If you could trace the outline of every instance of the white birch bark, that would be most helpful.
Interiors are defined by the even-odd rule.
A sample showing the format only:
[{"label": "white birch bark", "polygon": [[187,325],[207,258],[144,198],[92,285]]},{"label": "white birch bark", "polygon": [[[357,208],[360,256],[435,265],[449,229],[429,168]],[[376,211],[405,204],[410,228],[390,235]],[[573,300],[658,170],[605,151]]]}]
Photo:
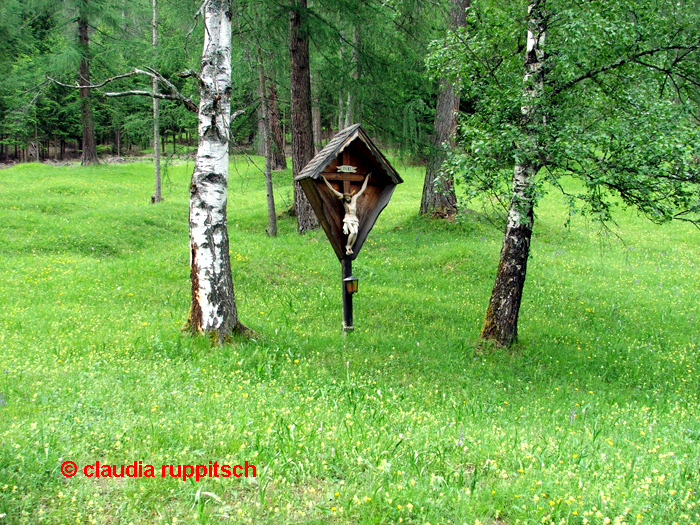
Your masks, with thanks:
[{"label": "white birch bark", "polygon": [[207,0],[203,9],[205,25],[200,88],[199,121],[198,127],[199,141],[194,171],[190,187],[190,226],[192,301],[189,320],[192,331],[210,334],[221,342],[225,340],[233,333],[247,330],[238,321],[230,264],[227,225],[227,190],[228,174],[231,82],[231,0]]},{"label": "white birch bark", "polygon": [[[526,58],[524,81],[525,88],[524,92],[525,104],[521,107],[524,123],[528,126],[536,125],[535,118],[535,105],[542,95],[543,89],[543,69],[545,34],[543,16],[541,12],[543,1],[534,1],[530,3],[528,11],[529,19],[526,49]],[[508,217],[508,229],[518,228],[521,224],[532,229],[532,216],[531,209],[533,205],[531,196],[534,179],[537,169],[532,159],[528,158],[525,162],[515,165],[513,180],[513,194]],[[535,152],[528,152],[527,157],[531,157]],[[536,142],[531,146],[536,149]]]}]

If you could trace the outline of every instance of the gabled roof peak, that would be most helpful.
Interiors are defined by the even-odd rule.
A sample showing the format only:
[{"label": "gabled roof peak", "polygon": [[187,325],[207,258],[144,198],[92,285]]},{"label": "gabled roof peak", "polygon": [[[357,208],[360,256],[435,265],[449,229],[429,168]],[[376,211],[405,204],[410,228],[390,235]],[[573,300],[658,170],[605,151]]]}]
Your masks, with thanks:
[{"label": "gabled roof peak", "polygon": [[403,182],[399,175],[389,162],[371,140],[360,124],[355,124],[342,130],[308,163],[295,179],[297,181],[307,178],[317,179],[322,171],[343,151],[356,140],[361,140],[365,145],[373,156],[375,161],[382,167],[386,175],[396,184]]}]

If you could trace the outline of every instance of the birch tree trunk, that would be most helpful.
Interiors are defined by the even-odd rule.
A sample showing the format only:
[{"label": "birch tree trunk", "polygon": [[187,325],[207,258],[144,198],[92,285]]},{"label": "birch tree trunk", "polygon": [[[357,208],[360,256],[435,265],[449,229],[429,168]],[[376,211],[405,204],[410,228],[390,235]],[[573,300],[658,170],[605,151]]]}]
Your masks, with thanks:
[{"label": "birch tree trunk", "polygon": [[[154,125],[153,129],[154,139],[154,156],[155,178],[155,190],[150,202],[154,204],[162,201],[161,182],[161,152],[159,112],[159,99],[153,96],[153,111]],[[153,0],[152,4],[153,8],[152,33],[152,42],[154,57],[157,55],[158,37],[158,23],[157,0]],[[158,93],[158,80],[154,77],[152,83],[152,87],[154,95]]]},{"label": "birch tree trunk", "polygon": [[545,0],[531,0],[528,9],[528,28],[524,83],[524,101],[521,124],[524,132],[518,148],[519,161],[514,167],[513,190],[496,279],[486,314],[480,337],[486,340],[491,340],[503,346],[511,346],[517,339],[517,324],[526,274],[534,217],[534,202],[535,176],[543,164],[538,157],[537,133],[544,124],[544,119],[539,106],[543,92],[543,63],[545,58],[544,47],[546,25]]},{"label": "birch tree trunk", "polygon": [[229,151],[231,77],[231,22],[232,16],[230,0],[208,0],[203,8],[205,25],[200,85],[199,122],[198,127],[199,141],[195,166],[190,187],[190,206],[189,210],[192,298],[189,320],[191,331],[208,334],[216,341],[223,342],[235,333],[247,332],[246,328],[239,322],[234,293],[229,254],[229,241],[227,229],[227,192]]},{"label": "birch tree trunk", "polygon": [[[291,101],[292,149],[293,178],[295,178],[314,156],[313,131],[312,127],[309,52],[308,17],[307,0],[291,0],[290,21],[290,69]],[[319,227],[319,222],[299,183],[294,181],[294,205],[297,218],[298,232],[302,233]]]},{"label": "birch tree trunk", "polygon": [[[82,141],[82,148],[81,165],[85,166],[99,163],[96,149],[96,145],[94,133],[94,123],[91,100],[91,88],[85,87],[80,89],[81,113]],[[80,11],[78,22],[78,28],[81,57],[79,68],[79,86],[90,86],[89,47],[89,31],[88,20],[86,10],[87,4],[87,0],[85,0],[84,5]]]},{"label": "birch tree trunk", "polygon": [[[457,201],[454,188],[454,180],[441,169],[446,157],[445,147],[453,148],[460,100],[460,95],[455,85],[444,79],[440,79],[436,106],[435,129],[430,156],[428,160],[420,207],[420,214],[427,214],[432,212],[444,216],[450,216],[456,212]],[[450,14],[452,31],[466,26],[466,10],[469,5],[469,0],[452,0]]]},{"label": "birch tree trunk", "polygon": [[267,91],[266,86],[264,67],[262,55],[259,47],[258,50],[258,62],[259,84],[259,90],[261,94],[261,104],[263,128],[263,139],[265,163],[265,168],[264,173],[266,185],[266,191],[268,210],[268,236],[273,237],[277,237],[277,226],[272,177],[272,143],[271,139],[269,111],[267,99],[265,95]]}]

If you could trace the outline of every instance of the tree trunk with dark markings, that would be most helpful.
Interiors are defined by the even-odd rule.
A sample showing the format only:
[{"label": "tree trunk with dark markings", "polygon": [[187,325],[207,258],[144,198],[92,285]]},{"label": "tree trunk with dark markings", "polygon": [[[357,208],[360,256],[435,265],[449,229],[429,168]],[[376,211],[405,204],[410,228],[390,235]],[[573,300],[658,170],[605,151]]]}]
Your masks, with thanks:
[{"label": "tree trunk with dark markings", "polygon": [[536,174],[542,166],[537,149],[537,130],[545,124],[539,105],[543,93],[544,61],[545,57],[544,48],[546,25],[545,0],[531,0],[529,7],[527,46],[525,65],[524,89],[521,125],[524,132],[524,138],[518,145],[520,162],[514,166],[513,190],[496,279],[481,332],[481,339],[491,340],[502,346],[511,346],[517,339],[517,324],[526,275],[530,244],[534,221],[533,198]]},{"label": "tree trunk with dark markings", "polygon": [[232,334],[248,332],[239,321],[234,292],[229,253],[229,241],[227,229],[227,193],[229,150],[231,79],[231,22],[232,16],[230,0],[208,0],[204,7],[205,31],[200,82],[199,125],[199,141],[194,171],[190,187],[190,239],[192,302],[189,317],[189,327],[193,332],[209,334],[217,343],[225,342]]}]

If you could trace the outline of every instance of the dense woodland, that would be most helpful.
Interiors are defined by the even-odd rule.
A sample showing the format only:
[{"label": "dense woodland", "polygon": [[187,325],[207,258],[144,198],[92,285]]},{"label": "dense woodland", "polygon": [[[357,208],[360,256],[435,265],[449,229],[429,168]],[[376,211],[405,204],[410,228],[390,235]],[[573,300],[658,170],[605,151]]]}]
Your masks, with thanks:
[{"label": "dense woodland", "polygon": [[[22,161],[77,158],[83,150],[83,126],[81,110],[89,99],[94,129],[94,139],[99,155],[133,155],[153,147],[153,113],[151,101],[144,97],[108,97],[106,93],[131,89],[150,90],[149,77],[130,77],[84,93],[49,80],[72,84],[83,78],[82,85],[95,84],[138,68],[152,68],[174,83],[185,96],[196,96],[196,82],[177,75],[199,67],[203,24],[194,19],[201,2],[161,0],[156,5],[146,0],[122,0],[10,1],[0,5],[0,50],[2,74],[0,89],[0,160]],[[317,142],[325,141],[346,124],[362,122],[391,146],[417,156],[425,156],[433,118],[437,84],[431,80],[425,62],[429,42],[446,34],[448,2],[383,2],[352,0],[340,2],[311,2],[305,23],[309,31],[314,122]],[[254,146],[261,155],[263,150],[259,70],[263,70],[275,137],[274,144],[281,150],[290,144],[289,5],[285,2],[234,2],[232,74],[233,88],[232,107],[246,111],[246,117],[235,122],[232,145]],[[162,101],[160,107],[161,147],[184,152],[197,141],[196,117],[178,102]],[[157,10],[157,45],[153,45],[154,5]]]}]

